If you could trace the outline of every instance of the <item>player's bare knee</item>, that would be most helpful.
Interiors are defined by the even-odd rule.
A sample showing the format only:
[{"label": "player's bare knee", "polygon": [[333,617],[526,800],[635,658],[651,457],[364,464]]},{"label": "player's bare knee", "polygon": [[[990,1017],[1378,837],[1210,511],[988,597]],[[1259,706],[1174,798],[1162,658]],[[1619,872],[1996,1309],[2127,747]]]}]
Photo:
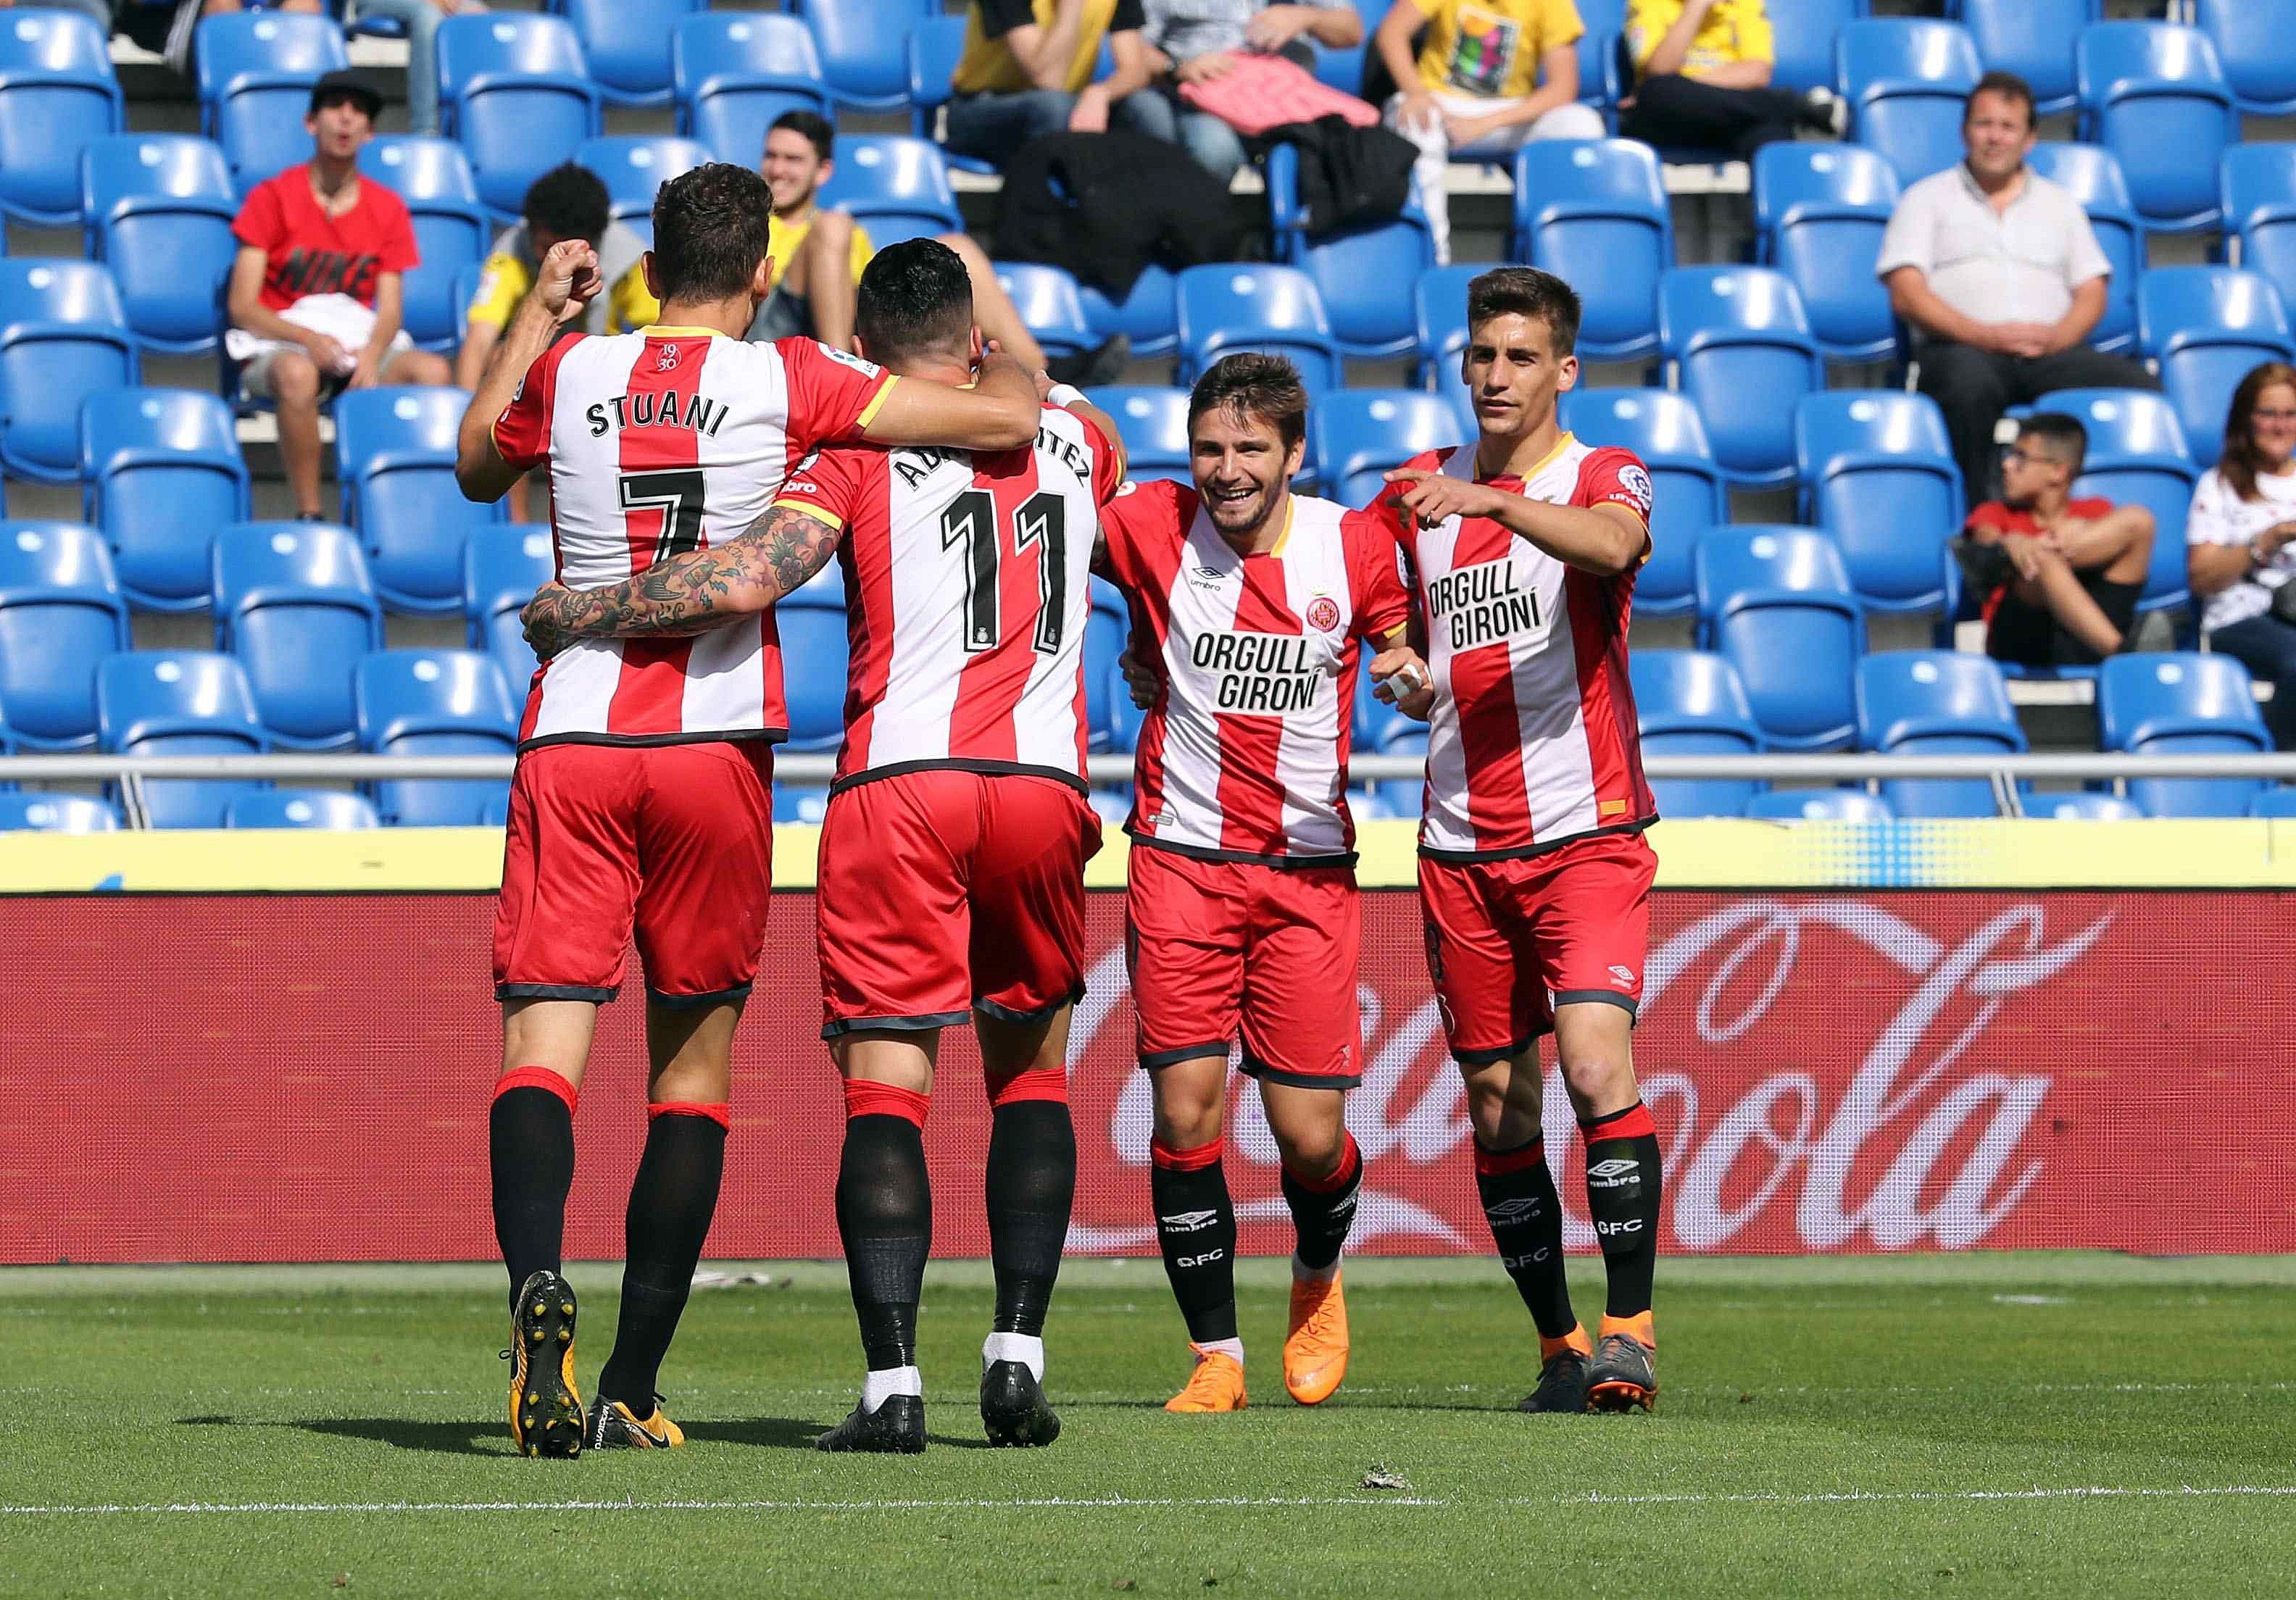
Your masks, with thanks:
[{"label": "player's bare knee", "polygon": [[1201,1057],[1155,1069],[1152,1073],[1154,1134],[1158,1142],[1171,1149],[1193,1149],[1222,1136],[1226,1097],[1226,1063],[1224,1058]]},{"label": "player's bare knee", "polygon": [[538,1068],[557,1073],[577,1088],[581,1083],[596,1024],[597,1005],[586,1001],[560,999],[522,998],[504,1002],[503,1071]]},{"label": "player's bare knee", "polygon": [[1462,1064],[1467,1112],[1477,1142],[1488,1149],[1508,1149],[1524,1143],[1541,1131],[1540,1071],[1535,1046],[1515,1057],[1488,1063]]},{"label": "player's bare knee", "polygon": [[1631,1013],[1606,1003],[1563,1006],[1557,1013],[1557,1043],[1561,1076],[1576,1113],[1582,1117],[1623,1109],[1637,1096],[1630,1048]]}]

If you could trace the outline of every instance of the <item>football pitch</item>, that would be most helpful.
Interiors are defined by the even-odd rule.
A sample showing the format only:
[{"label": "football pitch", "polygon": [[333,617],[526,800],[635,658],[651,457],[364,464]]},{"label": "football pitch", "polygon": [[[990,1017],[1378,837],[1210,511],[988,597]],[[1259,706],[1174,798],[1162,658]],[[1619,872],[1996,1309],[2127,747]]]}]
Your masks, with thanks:
[{"label": "football pitch", "polygon": [[[2087,1254],[1661,1262],[1657,1415],[1536,1418],[1512,1410],[1536,1374],[1526,1316],[1493,1261],[1356,1261],[1348,1269],[1355,1351],[1347,1387],[1311,1412],[1282,1391],[1283,1264],[1246,1262],[1241,1288],[1253,1406],[1234,1416],[1170,1417],[1160,1405],[1182,1377],[1186,1351],[1156,1262],[1070,1261],[1054,1305],[1046,1386],[1067,1426],[1050,1450],[985,1448],[972,1395],[991,1300],[985,1267],[936,1263],[921,1318],[931,1446],[922,1458],[824,1456],[810,1440],[851,1406],[860,1361],[840,1266],[770,1265],[771,1284],[697,1292],[663,1378],[689,1448],[546,1463],[513,1456],[503,1418],[506,1317],[499,1270],[472,1268],[10,1268],[0,1272],[0,1390],[10,1420],[0,1459],[0,1590],[7,1594],[1130,1594],[1498,1596],[2273,1594],[2296,1582],[2296,1259],[2140,1259]],[[584,1391],[611,1340],[617,1268],[576,1265]],[[1599,1263],[1572,1275],[1582,1314],[1600,1310]]]}]

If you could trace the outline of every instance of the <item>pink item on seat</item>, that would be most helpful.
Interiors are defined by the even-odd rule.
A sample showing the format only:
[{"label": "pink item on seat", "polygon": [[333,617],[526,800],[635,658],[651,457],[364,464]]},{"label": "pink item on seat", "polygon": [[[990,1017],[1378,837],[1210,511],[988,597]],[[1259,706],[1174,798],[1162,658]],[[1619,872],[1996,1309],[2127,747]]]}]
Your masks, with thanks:
[{"label": "pink item on seat", "polygon": [[1233,70],[1209,82],[1181,84],[1178,93],[1192,109],[1218,117],[1242,135],[1255,135],[1285,124],[1309,122],[1335,112],[1357,127],[1378,123],[1380,112],[1367,102],[1326,86],[1292,62],[1279,56],[1234,53]]}]

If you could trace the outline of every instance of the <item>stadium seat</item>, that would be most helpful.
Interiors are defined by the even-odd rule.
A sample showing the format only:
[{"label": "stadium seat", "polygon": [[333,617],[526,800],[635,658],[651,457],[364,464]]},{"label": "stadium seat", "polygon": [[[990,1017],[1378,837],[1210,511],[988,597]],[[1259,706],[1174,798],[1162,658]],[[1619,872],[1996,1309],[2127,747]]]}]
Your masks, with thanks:
[{"label": "stadium seat", "polygon": [[1299,268],[1278,265],[1230,264],[1186,267],[1177,277],[1180,384],[1188,386],[1220,357],[1241,350],[1282,354],[1294,362],[1310,395],[1341,387],[1343,362],[1314,280]]},{"label": "stadium seat", "polygon": [[[367,654],[355,665],[353,679],[359,746],[370,753],[407,755],[511,755],[514,749],[518,714],[498,666],[483,652],[460,650],[390,650]],[[372,785],[372,799],[383,823],[393,825],[480,825],[485,802],[505,786],[490,780],[416,779],[381,781]]]},{"label": "stadium seat", "polygon": [[[1423,772],[1409,777],[1383,780],[1367,786],[1398,816],[1417,818],[1423,815],[1426,786]],[[1428,749],[1428,731],[1425,726],[1406,719],[1397,725],[1380,751],[1381,755],[1417,758],[1423,762]]]},{"label": "stadium seat", "polygon": [[[114,653],[97,663],[96,682],[100,743],[106,752],[143,756],[256,754],[267,748],[250,687],[240,664],[229,655],[211,652],[152,651]],[[145,780],[141,785],[148,820],[154,828],[219,827],[231,800],[259,784],[221,779]]]},{"label": "stadium seat", "polygon": [[1061,267],[1030,263],[996,263],[995,267],[997,284],[1013,301],[1022,321],[1048,355],[1056,357],[1086,349],[1098,342],[1088,322],[1076,278]]},{"label": "stadium seat", "polygon": [[550,8],[564,15],[572,27],[588,66],[607,103],[618,106],[660,106],[671,100],[671,41],[676,26],[688,15],[707,9],[708,0],[554,0]]},{"label": "stadium seat", "polygon": [[2278,784],[2264,789],[2251,802],[2249,814],[2251,817],[2276,819],[2296,819],[2296,785]]},{"label": "stadium seat", "polygon": [[2087,342],[2096,349],[2113,354],[2131,354],[2135,351],[2136,330],[2136,291],[2145,265],[2144,226],[2135,211],[2119,162],[2112,152],[2100,145],[2044,141],[2037,144],[2028,160],[2033,170],[2070,190],[2084,209],[2097,242],[2111,266],[2105,309]]},{"label": "stadium seat", "polygon": [[349,67],[344,36],[339,23],[324,15],[244,11],[203,17],[196,27],[193,55],[202,134],[219,144],[240,195],[291,166],[311,159],[311,136],[304,127],[312,85],[324,73]]},{"label": "stadium seat", "polygon": [[1582,443],[1629,448],[1644,462],[1652,479],[1652,554],[1636,578],[1634,603],[1636,614],[1656,616],[1685,615],[1694,609],[1691,553],[1700,534],[1729,520],[1728,491],[1697,411],[1683,396],[1665,390],[1581,389],[1562,396],[1562,424]]},{"label": "stadium seat", "polygon": [[801,0],[793,6],[814,33],[830,93],[840,106],[867,111],[898,111],[906,109],[907,86],[906,36],[917,22],[938,12],[941,7],[926,0]]},{"label": "stadium seat", "polygon": [[277,521],[241,523],[217,530],[210,551],[217,647],[234,655],[244,668],[261,721],[276,747],[293,750],[348,749],[357,736],[351,681],[355,663],[383,644],[381,617],[363,554],[350,530],[332,525]]},{"label": "stadium seat", "polygon": [[475,528],[465,541],[463,603],[468,647],[487,652],[496,660],[515,695],[529,685],[538,662],[524,638],[519,616],[537,588],[554,577],[555,564],[551,532],[546,527],[508,524]]},{"label": "stadium seat", "polygon": [[1117,715],[1113,696],[1121,693],[1122,683],[1116,663],[1128,638],[1131,625],[1128,604],[1121,592],[1106,580],[1095,576],[1089,582],[1089,605],[1083,651],[1083,679],[1086,694],[1089,747],[1095,751],[1113,749]]},{"label": "stadium seat", "polygon": [[[1946,651],[1900,651],[1868,654],[1858,661],[1856,682],[1860,749],[1889,755],[2021,753],[2028,746],[1999,668],[1987,656]],[[1985,779],[1898,779],[1884,781],[1882,792],[1899,817],[1991,817],[2001,813],[1995,784]]]},{"label": "stadium seat", "polygon": [[1672,267],[1676,256],[1670,209],[1655,152],[1646,144],[1627,140],[1538,140],[1524,144],[1514,157],[1513,258],[1555,273],[1578,288],[1584,306],[1577,353],[1587,361],[1630,360],[1653,355],[1659,347],[1655,302],[1660,275]]},{"label": "stadium seat", "polygon": [[1900,190],[1895,171],[1879,153],[1860,147],[1782,141],[1756,151],[1752,173],[1758,259],[1782,271],[1800,293],[1820,349],[1830,358],[1849,363],[1890,360],[1897,350],[1896,321],[1886,290],[1872,268]]},{"label": "stadium seat", "polygon": [[2237,144],[2225,151],[2220,166],[2220,196],[2225,230],[2235,240],[2237,265],[2268,277],[2279,291],[2285,304],[2296,304],[2296,144],[2277,141]]},{"label": "stadium seat", "polygon": [[1857,729],[1852,669],[1864,646],[1863,618],[1838,548],[1828,536],[1811,529],[1743,524],[1710,529],[1700,538],[1693,553],[1693,572],[1699,600],[1699,636],[1702,646],[1720,652],[1735,667],[1767,743],[1785,751],[1821,750],[1848,746]]},{"label": "stadium seat", "polygon": [[2097,792],[2026,794],[2021,806],[2025,816],[2056,821],[2120,821],[2143,819],[2147,815],[2141,806],[2124,797]]},{"label": "stadium seat", "polygon": [[773,784],[774,819],[777,824],[792,824],[818,826],[824,818],[827,795],[825,788],[818,784],[800,784],[783,779]]},{"label": "stadium seat", "polygon": [[1824,387],[1824,371],[1801,301],[1792,283],[1774,268],[1751,267],[1677,268],[1666,273],[1660,284],[1660,336],[1673,388],[1687,396],[1702,415],[1721,472],[1736,485],[1779,485],[1793,476],[1792,415],[1803,395]]},{"label": "stadium seat", "polygon": [[1452,406],[1443,398],[1412,390],[1348,389],[1327,393],[1309,410],[1307,461],[1317,495],[1353,509],[1366,505],[1382,490],[1384,472],[1424,452],[1462,443],[1464,437]]},{"label": "stadium seat", "polygon": [[2237,113],[2213,45],[2196,29],[2148,21],[2123,21],[2095,23],[2079,33],[2075,42],[2077,81],[2082,107],[2080,137],[2110,147],[2121,164],[2136,211],[2151,231],[2161,233],[2206,232],[2218,225],[2218,171],[2222,151],[2239,137]]},{"label": "stadium seat", "polygon": [[2033,409],[2071,414],[2082,423],[2089,439],[2083,473],[2072,486],[2075,495],[2102,496],[2119,504],[2142,504],[2153,513],[2156,523],[2152,558],[2139,605],[2141,612],[2188,605],[2185,528],[2198,473],[2173,407],[2161,395],[2144,390],[2062,390],[2042,396]]},{"label": "stadium seat", "polygon": [[1300,267],[1315,281],[1341,349],[1349,356],[1374,357],[1408,354],[1415,345],[1412,303],[1394,292],[1397,283],[1414,282],[1434,263],[1433,241],[1414,191],[1401,214],[1387,221],[1311,235],[1307,229],[1307,211],[1298,197],[1298,146],[1287,143],[1275,145],[1267,157],[1266,176],[1276,259]]},{"label": "stadium seat", "polygon": [[209,541],[215,530],[250,515],[250,478],[239,447],[232,409],[212,393],[178,390],[117,388],[89,396],[81,409],[79,459],[86,521],[102,529],[111,546],[130,605],[154,612],[204,610],[209,600]]},{"label": "stadium seat", "polygon": [[1462,376],[1461,359],[1467,339],[1465,299],[1468,283],[1489,267],[1479,263],[1431,267],[1419,275],[1413,290],[1414,329],[1414,381],[1450,398],[1464,425],[1472,423],[1472,393]]},{"label": "stadium seat", "polygon": [[462,607],[463,542],[472,527],[503,521],[501,505],[474,505],[463,497],[454,478],[458,424],[469,397],[457,389],[399,386],[350,391],[336,401],[336,471],[342,488],[343,521],[358,529],[385,610],[425,614],[453,614]]},{"label": "stadium seat", "polygon": [[1803,398],[1793,418],[1800,518],[1833,534],[1862,604],[1871,612],[1933,611],[1943,604],[1938,550],[1960,527],[1966,513],[1960,477],[1939,409],[1927,396],[1885,390],[1828,390]]},{"label": "stadium seat", "polygon": [[1395,707],[1378,699],[1369,669],[1370,661],[1378,651],[1367,644],[1359,651],[1358,668],[1351,692],[1351,747],[1354,751],[1377,751],[1387,740],[1412,727],[1419,726]]},{"label": "stadium seat", "polygon": [[2252,115],[2279,117],[2296,115],[2296,37],[2291,37],[2288,16],[2274,6],[2253,0],[2195,0],[2197,25],[2212,39],[2240,111]]},{"label": "stadium seat", "polygon": [[841,743],[849,660],[849,640],[841,577],[832,566],[783,598],[774,609],[783,652],[791,751],[833,751]]},{"label": "stadium seat", "polygon": [[[70,483],[79,476],[79,412],[84,398],[139,382],[140,363],[114,279],[104,266],[82,260],[0,258],[0,466],[8,475],[44,483]],[[9,26],[0,19],[0,37]]]},{"label": "stadium seat", "polygon": [[[944,156],[938,146],[902,135],[859,135],[839,137],[833,173],[818,195],[822,207],[846,209],[865,226],[873,243],[880,248],[912,238],[964,231]],[[756,166],[754,155],[744,164]]]},{"label": "stadium seat", "polygon": [[[962,56],[968,23],[963,14],[928,14],[911,25],[906,41],[906,95],[914,136],[943,144],[942,111],[953,96],[952,76]],[[986,174],[996,171],[994,163],[974,157],[946,152],[952,168]]]},{"label": "stadium seat", "polygon": [[1977,48],[1968,31],[1951,22],[1903,17],[1852,20],[1842,24],[1834,36],[1834,87],[1850,103],[1854,141],[1883,154],[1906,185],[1957,163],[1964,154],[1961,133],[1966,98],[1982,73]]},{"label": "stadium seat", "polygon": [[82,152],[90,143],[123,128],[123,101],[104,37],[86,16],[48,10],[14,9],[0,21],[0,217],[33,226],[65,226],[79,220]]},{"label": "stadium seat", "polygon": [[373,139],[359,151],[360,170],[395,190],[408,207],[420,258],[418,266],[403,275],[404,316],[408,333],[420,348],[449,355],[460,345],[468,297],[455,291],[463,274],[480,265],[491,242],[492,226],[479,198],[474,176],[461,146],[449,140],[406,135],[386,135]]},{"label": "stadium seat", "polygon": [[1087,317],[1098,341],[1116,332],[1124,332],[1130,341],[1133,356],[1137,358],[1159,358],[1173,354],[1178,346],[1177,283],[1174,275],[1161,265],[1147,264],[1122,302],[1111,301],[1099,288],[1080,283],[1080,291]]},{"label": "stadium seat", "polygon": [[[2262,753],[2271,751],[2271,742],[2255,702],[2250,673],[2237,660],[2221,653],[2120,654],[2107,659],[2101,669],[2097,700],[2101,749],[2139,754]],[[2127,783],[2128,794],[2153,816],[2243,816],[2267,785],[2262,780],[2244,778],[2182,779],[2138,778]]]},{"label": "stadium seat", "polygon": [[460,142],[470,158],[481,201],[500,219],[518,217],[528,186],[583,142],[601,133],[601,95],[571,26],[562,17],[497,12],[447,17],[439,26],[436,43],[442,128]]},{"label": "stadium seat", "polygon": [[321,790],[271,790],[243,792],[232,800],[226,808],[223,825],[234,829],[371,829],[381,825],[373,804],[362,796],[348,792]]},{"label": "stadium seat", "polygon": [[1834,84],[1833,42],[1842,26],[1870,14],[1869,0],[1766,0],[1773,37],[1774,62],[1771,86],[1801,92]]},{"label": "stadium seat", "polygon": [[1948,0],[1948,14],[1969,31],[1986,70],[2012,71],[2024,78],[2033,91],[2038,115],[2057,115],[2072,111],[2079,103],[2070,41],[2083,28],[2103,19],[2103,0]]},{"label": "stadium seat", "polygon": [[0,793],[0,832],[35,831],[78,833],[116,831],[122,825],[117,809],[108,801],[81,795],[9,792]]},{"label": "stadium seat", "polygon": [[[1759,754],[1765,743],[1735,669],[1719,654],[1702,650],[1638,651],[1629,656],[1630,679],[1644,756]],[[1755,781],[1742,778],[1653,779],[1652,785],[1661,817],[1730,816],[1741,814],[1759,786]]]},{"label": "stadium seat", "polygon": [[597,175],[607,185],[612,217],[626,224],[649,221],[657,188],[669,179],[713,160],[707,147],[692,139],[669,135],[611,135],[587,140],[573,152],[572,161]]},{"label": "stadium seat", "polygon": [[1866,824],[1887,824],[1896,819],[1887,801],[1861,789],[1840,788],[1824,789],[1785,788],[1767,791],[1752,796],[1743,814],[1750,818],[1779,821],[1816,821]]},{"label": "stadium seat", "polygon": [[108,548],[94,530],[71,522],[0,521],[0,698],[14,744],[29,751],[66,751],[93,747],[98,730],[94,670],[100,659],[129,647],[127,617]]},{"label": "stadium seat", "polygon": [[224,320],[224,291],[240,245],[230,229],[238,204],[220,149],[207,140],[186,135],[124,135],[93,140],[83,155],[82,216],[86,254],[109,266],[119,291],[129,331],[145,351],[200,355],[216,349]]},{"label": "stadium seat", "polygon": [[2261,275],[2235,268],[2196,266],[2154,268],[2139,284],[2139,339],[2144,353],[2158,362],[2163,390],[2177,411],[2194,459],[2203,470],[2213,465],[2221,451],[2223,429],[2233,393],[2246,373],[2263,361],[2296,359],[2296,334],[2277,290]]},{"label": "stadium seat", "polygon": [[1136,480],[1168,479],[1185,483],[1192,481],[1188,426],[1189,391],[1183,388],[1117,387],[1094,390],[1088,398],[1114,418],[1127,453],[1128,475]]},{"label": "stadium seat", "polygon": [[765,136],[774,120],[789,110],[807,110],[826,116],[832,110],[812,33],[797,18],[772,13],[709,11],[681,21],[671,40],[675,131],[704,143],[718,159],[755,168],[761,157]]}]

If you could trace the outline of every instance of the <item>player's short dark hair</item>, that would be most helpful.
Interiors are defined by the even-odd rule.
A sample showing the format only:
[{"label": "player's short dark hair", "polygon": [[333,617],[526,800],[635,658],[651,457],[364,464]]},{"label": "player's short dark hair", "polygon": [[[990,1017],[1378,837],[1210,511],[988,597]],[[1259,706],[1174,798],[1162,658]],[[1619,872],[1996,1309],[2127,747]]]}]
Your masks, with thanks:
[{"label": "player's short dark hair", "polygon": [[1481,274],[1469,283],[1467,293],[1467,324],[1470,332],[1495,317],[1513,313],[1546,324],[1555,357],[1573,355],[1581,317],[1581,302],[1577,293],[1560,276],[1532,267],[1507,266]]},{"label": "player's short dark hair", "polygon": [[820,160],[826,162],[833,158],[834,126],[820,113],[802,109],[792,109],[779,115],[769,127],[768,132],[788,130],[800,134],[813,144]]},{"label": "player's short dark hair", "polygon": [[2036,102],[2034,93],[2029,83],[2017,73],[2003,70],[1995,70],[1985,73],[1972,88],[1964,107],[1964,127],[1972,111],[1976,100],[1980,95],[1992,94],[2022,105],[2027,127],[2030,129],[2036,119]]},{"label": "player's short dark hair", "polygon": [[2030,438],[2045,443],[2054,457],[2062,461],[2078,474],[2085,460],[2087,434],[2084,426],[2078,419],[2064,413],[2035,413],[2019,423],[2019,439]]},{"label": "player's short dark hair", "polygon": [[1191,433],[1198,417],[1224,410],[1238,417],[1274,424],[1286,450],[1303,439],[1309,399],[1296,366],[1283,356],[1244,351],[1220,358],[1201,375],[1191,392],[1188,416]]},{"label": "player's short dark hair", "polygon": [[770,250],[771,191],[756,170],[730,163],[712,162],[699,166],[664,183],[657,192],[652,213],[654,236],[652,251],[661,299],[721,299],[744,291]]},{"label": "player's short dark hair", "polygon": [[931,352],[968,349],[973,318],[972,283],[962,258],[939,240],[920,237],[888,246],[872,257],[858,283],[854,326],[873,361],[891,362]]},{"label": "player's short dark hair", "polygon": [[578,239],[596,245],[603,238],[611,220],[611,201],[605,183],[594,172],[569,161],[545,173],[530,185],[524,198],[521,213],[529,225],[563,239]]}]

